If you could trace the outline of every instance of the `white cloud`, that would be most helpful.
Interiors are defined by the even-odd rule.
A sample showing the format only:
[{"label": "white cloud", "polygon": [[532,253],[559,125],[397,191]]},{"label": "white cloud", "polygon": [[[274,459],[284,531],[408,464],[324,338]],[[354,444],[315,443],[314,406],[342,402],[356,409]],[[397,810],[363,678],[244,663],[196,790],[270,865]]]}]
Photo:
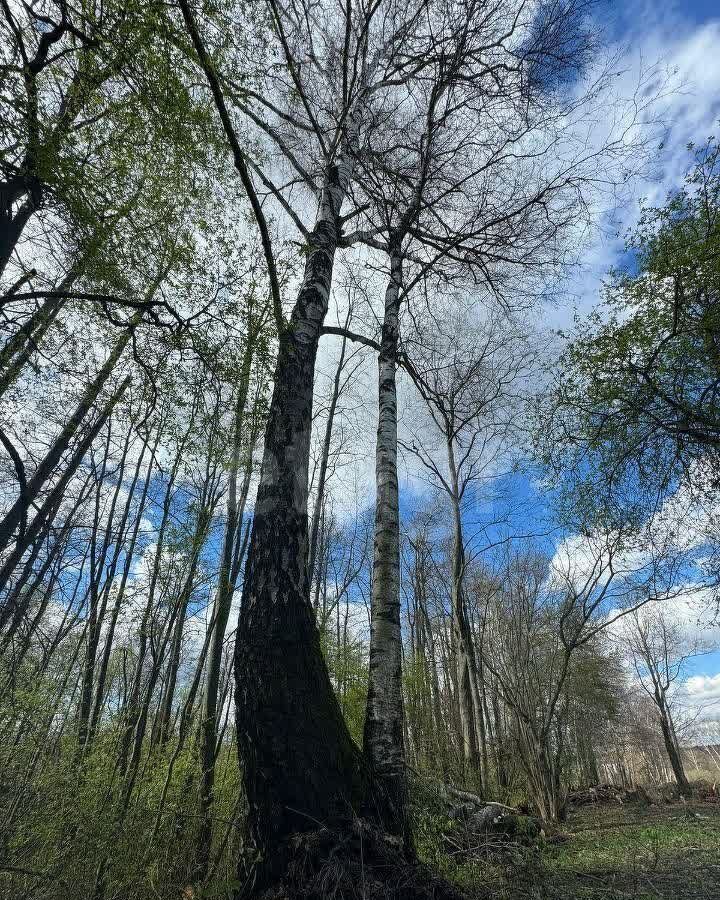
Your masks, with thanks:
[{"label": "white cloud", "polygon": [[629,188],[632,201],[614,217],[611,206],[597,211],[607,227],[598,232],[582,254],[582,267],[568,285],[569,294],[576,299],[572,306],[549,311],[550,324],[554,327],[568,327],[574,312],[585,314],[598,302],[600,285],[623,249],[623,235],[637,220],[640,198],[648,205],[664,204],[668,191],[680,185],[690,162],[687,146],[690,141],[701,146],[710,135],[717,135],[720,108],[720,19],[698,25],[670,4],[636,2],[625,5],[621,40],[626,50],[617,48],[621,54],[616,90],[619,96],[631,96],[643,71],[657,64],[657,78],[650,80],[658,87],[662,78],[668,79],[661,96],[648,112],[656,116],[663,132],[663,146],[649,172],[633,181]]},{"label": "white cloud", "polygon": [[683,701],[688,705],[696,708],[701,711],[703,718],[709,719],[720,718],[720,672],[713,675],[703,674],[691,676],[683,683],[681,692]]}]

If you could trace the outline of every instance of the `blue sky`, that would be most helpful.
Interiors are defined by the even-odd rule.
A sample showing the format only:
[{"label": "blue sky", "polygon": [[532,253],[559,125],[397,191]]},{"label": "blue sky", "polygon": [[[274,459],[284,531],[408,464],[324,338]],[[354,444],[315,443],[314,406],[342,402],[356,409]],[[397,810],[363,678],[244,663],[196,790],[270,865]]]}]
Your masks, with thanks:
[{"label": "blue sky", "polygon": [[[674,90],[668,92],[658,113],[664,125],[664,147],[647,178],[633,183],[633,195],[615,227],[592,235],[583,254],[583,265],[574,275],[565,305],[543,311],[544,324],[554,327],[568,327],[575,312],[586,313],[598,302],[601,285],[608,269],[622,261],[623,245],[617,235],[633,224],[641,197],[652,203],[662,203],[668,190],[680,183],[688,162],[687,145],[689,141],[704,142],[710,134],[720,134],[720,13],[715,4],[702,0],[682,4],[669,0],[634,0],[607,4],[603,18],[618,55],[618,83],[631,91],[640,70],[655,65],[671,80]],[[550,553],[559,540],[546,536],[552,511],[545,491],[529,475],[514,475],[506,479],[503,503],[512,506],[512,533],[538,535],[537,543]],[[345,473],[338,473],[332,487],[334,495],[347,495],[346,510],[352,516],[354,498],[362,511],[367,506],[373,482],[374,448],[374,427],[363,418],[360,438],[352,448],[352,455],[367,457],[349,467]],[[694,660],[687,673],[696,676],[691,685],[694,698],[716,699],[720,717],[720,650]],[[403,482],[403,518],[407,521],[426,488],[406,464]],[[376,367],[373,359],[368,367],[369,374],[364,397],[356,398],[359,409],[371,408],[366,388],[376,382]],[[483,511],[476,509],[467,512],[466,523],[470,531]]]},{"label": "blue sky", "polygon": [[[632,0],[628,3],[612,3],[613,33],[620,44],[628,45],[636,59],[641,53],[649,62],[657,52],[669,67],[677,67],[682,87],[678,97],[668,102],[667,130],[667,151],[659,156],[658,184],[638,185],[637,192],[641,196],[645,189],[652,198],[661,199],[664,191],[682,178],[682,150],[690,140],[700,144],[711,134],[720,135],[718,124],[720,117],[720,5],[712,0],[688,0],[684,2],[669,0]],[[691,661],[687,674],[712,676],[720,674],[720,649]],[[627,261],[617,252],[611,261],[619,266]],[[595,271],[591,280],[597,279],[599,273]]]},{"label": "blue sky", "polygon": [[[628,3],[612,3],[608,5],[611,32],[618,44],[628,48],[628,61],[636,66],[641,58],[646,64],[660,59],[668,71],[676,71],[677,95],[666,100],[667,112],[666,117],[667,135],[665,149],[659,154],[657,168],[653,178],[634,186],[637,197],[648,196],[652,202],[661,202],[667,190],[681,180],[685,158],[684,149],[689,141],[701,143],[712,134],[720,136],[720,4],[711,0],[692,0],[680,3],[673,0],[632,0]],[[592,247],[588,267],[582,275],[573,307],[583,312],[593,305],[604,273],[610,265],[620,265],[625,262],[620,245],[602,238]],[[693,660],[688,666],[688,675],[705,676],[691,681],[699,695],[716,697],[720,708],[720,649]],[[634,210],[633,206],[624,213],[624,222],[632,225]],[[557,314],[561,325],[568,313],[567,308]],[[720,630],[714,629],[713,636],[720,641]]]},{"label": "blue sky", "polygon": [[[600,15],[617,56],[618,85],[631,93],[640,72],[654,66],[659,78],[667,79],[667,88],[653,112],[662,126],[663,148],[653,160],[646,177],[634,180],[628,204],[618,211],[618,220],[591,236],[583,252],[583,262],[568,285],[566,302],[542,312],[543,324],[556,328],[568,328],[575,314],[584,315],[598,302],[603,280],[610,268],[629,262],[623,251],[622,234],[634,224],[641,200],[653,205],[663,203],[668,191],[681,183],[689,161],[688,142],[703,143],[712,135],[720,136],[720,5],[705,0],[678,3],[672,0],[631,0],[627,3],[611,2],[604,7]],[[520,475],[512,477],[509,503],[516,509],[512,528],[518,533],[544,532],[552,513],[543,490],[529,477]],[[687,667],[687,676],[695,676],[688,685],[688,701],[717,702],[713,714],[720,717],[720,628],[711,631],[719,650],[694,659]],[[409,515],[424,490],[415,473],[406,470],[404,512]],[[694,629],[693,611],[680,604],[676,615],[685,620],[688,630]],[[466,515],[468,528],[479,513],[470,510]],[[552,540],[546,536],[537,541],[548,549]]]}]

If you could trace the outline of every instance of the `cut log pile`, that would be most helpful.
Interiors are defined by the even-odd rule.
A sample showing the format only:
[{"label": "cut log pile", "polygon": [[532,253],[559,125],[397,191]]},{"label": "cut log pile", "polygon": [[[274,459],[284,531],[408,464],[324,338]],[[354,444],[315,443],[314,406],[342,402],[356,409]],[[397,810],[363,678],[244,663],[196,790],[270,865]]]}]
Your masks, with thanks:
[{"label": "cut log pile", "polygon": [[496,802],[489,802],[470,792],[456,789],[444,784],[435,786],[445,809],[445,815],[450,824],[443,836],[449,853],[469,857],[507,854],[522,847],[534,846],[543,835],[540,821],[534,817],[526,815],[519,809]]},{"label": "cut log pile", "polygon": [[[568,805],[576,808],[591,804],[632,804],[647,805],[668,803],[692,799],[683,795],[676,782],[667,782],[660,785],[647,786],[637,785],[631,788],[612,784],[602,784],[585,789],[569,792]],[[692,785],[692,798],[709,802],[720,800],[716,784],[709,782],[697,782]]]},{"label": "cut log pile", "polygon": [[630,788],[608,783],[594,786],[581,790],[571,791],[568,796],[568,804],[573,807],[579,807],[591,804],[609,804],[613,803],[622,804],[632,802],[639,802],[647,804],[651,802],[646,792],[642,787]]}]

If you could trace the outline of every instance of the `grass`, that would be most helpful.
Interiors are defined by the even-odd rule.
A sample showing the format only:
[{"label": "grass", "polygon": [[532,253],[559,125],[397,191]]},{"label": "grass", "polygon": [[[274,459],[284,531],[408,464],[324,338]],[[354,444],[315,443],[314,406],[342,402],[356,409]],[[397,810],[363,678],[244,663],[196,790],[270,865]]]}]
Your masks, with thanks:
[{"label": "grass", "polygon": [[449,854],[440,865],[444,873],[464,889],[470,897],[497,900],[720,900],[720,803],[698,803],[646,807],[613,805],[590,806],[572,814],[557,839],[528,848],[522,848],[503,857],[481,852],[471,861],[458,862]]},{"label": "grass", "polygon": [[594,900],[599,897],[640,900],[702,900],[720,900],[720,804],[681,804],[654,806],[645,809],[617,806],[605,806],[588,810],[574,817],[569,824],[570,840],[546,854],[547,879],[565,891],[557,895]]}]

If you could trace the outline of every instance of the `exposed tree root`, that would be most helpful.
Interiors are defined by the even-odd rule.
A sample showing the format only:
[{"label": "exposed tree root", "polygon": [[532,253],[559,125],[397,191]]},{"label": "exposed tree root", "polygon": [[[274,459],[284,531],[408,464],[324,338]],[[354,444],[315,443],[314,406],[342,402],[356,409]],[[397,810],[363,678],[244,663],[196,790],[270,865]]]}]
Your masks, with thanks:
[{"label": "exposed tree root", "polygon": [[463,896],[458,890],[417,862],[408,861],[401,843],[366,821],[356,820],[340,832],[325,828],[292,836],[273,861],[273,870],[283,873],[266,887],[250,894],[260,900],[462,900]]}]

